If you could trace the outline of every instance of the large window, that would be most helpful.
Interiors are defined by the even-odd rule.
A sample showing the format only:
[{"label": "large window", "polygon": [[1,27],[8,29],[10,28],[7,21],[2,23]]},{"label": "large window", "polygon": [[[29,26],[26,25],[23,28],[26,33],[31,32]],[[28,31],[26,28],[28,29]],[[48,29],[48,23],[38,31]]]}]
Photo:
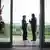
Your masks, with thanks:
[{"label": "large window", "polygon": [[[22,17],[23,15],[26,15],[26,20],[28,24],[28,29],[27,30],[28,31],[28,37],[27,38],[28,38],[28,40],[32,40],[32,31],[31,31],[31,25],[30,26],[29,19],[31,19],[31,15],[33,13],[35,14],[35,17],[37,18],[37,31],[36,31],[36,36],[38,41],[39,40],[39,17],[40,17],[40,0],[13,0],[13,40],[16,46],[16,43],[19,44],[21,39],[22,40],[23,32],[22,32]],[[17,43],[18,41],[19,43]],[[16,41],[16,43],[15,42]],[[38,35],[38,36],[37,36]]]}]

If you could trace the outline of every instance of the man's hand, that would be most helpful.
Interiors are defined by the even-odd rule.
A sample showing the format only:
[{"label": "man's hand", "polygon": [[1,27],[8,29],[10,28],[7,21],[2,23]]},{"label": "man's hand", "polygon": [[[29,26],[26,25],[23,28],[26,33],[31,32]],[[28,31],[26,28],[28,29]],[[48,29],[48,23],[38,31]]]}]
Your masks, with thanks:
[{"label": "man's hand", "polygon": [[28,24],[28,23],[27,22],[27,24]]},{"label": "man's hand", "polygon": [[27,24],[28,26],[28,23]]},{"label": "man's hand", "polygon": [[28,21],[31,22],[31,20]]}]

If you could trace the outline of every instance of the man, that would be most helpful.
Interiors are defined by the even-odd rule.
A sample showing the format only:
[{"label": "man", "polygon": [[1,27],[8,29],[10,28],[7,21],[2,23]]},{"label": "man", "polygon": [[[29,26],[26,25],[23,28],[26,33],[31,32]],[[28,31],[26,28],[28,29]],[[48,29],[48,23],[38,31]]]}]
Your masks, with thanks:
[{"label": "man", "polygon": [[32,14],[32,19],[30,20],[29,21],[31,25],[32,32],[33,40],[31,41],[36,41],[36,33],[35,35],[36,29],[36,21],[35,14]]},{"label": "man", "polygon": [[26,19],[26,15],[23,15],[22,25],[23,35],[23,40],[27,40],[27,26]]}]

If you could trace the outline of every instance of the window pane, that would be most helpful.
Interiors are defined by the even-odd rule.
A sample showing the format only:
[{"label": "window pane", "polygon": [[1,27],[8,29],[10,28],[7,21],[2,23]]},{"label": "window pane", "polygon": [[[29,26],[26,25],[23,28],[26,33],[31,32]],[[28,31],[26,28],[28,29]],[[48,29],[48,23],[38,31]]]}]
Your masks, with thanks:
[{"label": "window pane", "polygon": [[[10,42],[10,0],[1,0],[1,4],[2,2],[1,7],[4,5],[4,6],[2,10],[2,14],[0,16],[2,16],[2,20],[0,20],[1,21],[0,24],[1,28],[0,26],[0,42]],[[2,25],[1,23],[2,21]]]},{"label": "window pane", "polygon": [[50,42],[50,0],[45,0],[45,42]]}]

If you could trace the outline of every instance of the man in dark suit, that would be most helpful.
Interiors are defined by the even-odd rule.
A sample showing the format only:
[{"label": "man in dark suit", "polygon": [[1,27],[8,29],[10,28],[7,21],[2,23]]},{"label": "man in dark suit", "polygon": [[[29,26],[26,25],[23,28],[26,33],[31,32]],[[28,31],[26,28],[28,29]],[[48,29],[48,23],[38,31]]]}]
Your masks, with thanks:
[{"label": "man in dark suit", "polygon": [[23,15],[22,24],[23,36],[23,40],[27,40],[27,24],[25,18],[26,20],[26,15]]},{"label": "man in dark suit", "polygon": [[32,14],[32,19],[28,21],[30,22],[32,31],[33,41],[36,41],[36,33],[35,35],[36,29],[36,19],[35,14]]}]

